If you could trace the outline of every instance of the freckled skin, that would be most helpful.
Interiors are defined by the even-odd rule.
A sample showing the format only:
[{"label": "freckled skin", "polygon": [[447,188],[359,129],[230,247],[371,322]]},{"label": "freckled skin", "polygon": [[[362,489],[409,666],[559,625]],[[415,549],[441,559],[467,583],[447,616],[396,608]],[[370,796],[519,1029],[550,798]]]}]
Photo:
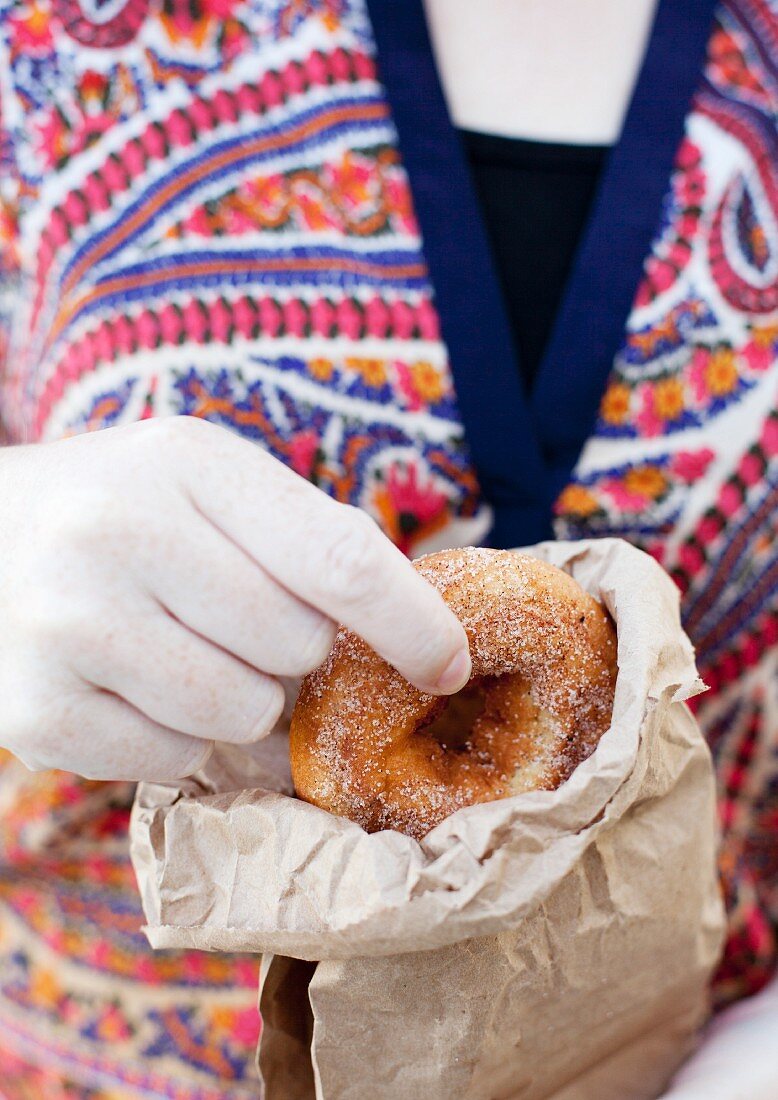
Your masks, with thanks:
[{"label": "freckled skin", "polygon": [[417,690],[352,632],[340,629],[328,659],[304,681],[292,720],[290,746],[293,779],[299,797],[359,823],[368,831],[392,828],[419,839],[457,808],[533,789],[555,789],[593,750],[610,723],[616,675],[616,632],[609,614],[566,573],[541,561],[510,552],[469,548],[431,554],[414,565],[433,584],[466,628],[474,671],[467,691],[482,696],[470,729],[453,731],[453,743],[440,735],[441,719],[448,701]]}]

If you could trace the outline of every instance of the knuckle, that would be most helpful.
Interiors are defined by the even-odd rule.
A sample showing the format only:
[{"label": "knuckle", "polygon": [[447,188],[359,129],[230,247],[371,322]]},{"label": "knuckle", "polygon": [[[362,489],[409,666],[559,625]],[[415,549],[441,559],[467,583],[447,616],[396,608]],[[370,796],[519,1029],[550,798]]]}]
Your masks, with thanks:
[{"label": "knuckle", "polygon": [[321,564],[323,583],[329,596],[342,606],[361,606],[369,599],[375,588],[378,559],[377,541],[378,529],[370,518],[356,509],[350,508],[350,515],[334,529],[324,550]]},{"label": "knuckle", "polygon": [[72,491],[65,506],[49,510],[45,519],[43,535],[41,542],[41,553],[69,551],[82,555],[96,551],[112,538],[131,539],[138,530],[138,525],[133,521],[125,500],[120,494],[97,481],[91,484]]},{"label": "knuckle", "polygon": [[171,447],[177,450],[181,447],[196,446],[207,436],[213,432],[214,426],[199,416],[176,416],[164,417],[144,422],[149,426],[146,433],[146,441],[152,446],[155,451],[162,447]]},{"label": "knuckle", "polygon": [[178,415],[153,418],[128,426],[126,441],[128,445],[127,457],[131,465],[147,474],[156,473],[178,463],[185,456],[190,457],[202,450],[202,438],[215,426],[199,417]]},{"label": "knuckle", "polygon": [[65,505],[61,507],[49,509],[45,518],[44,541],[57,548],[72,546],[81,546],[94,540],[98,525],[96,517],[101,516],[103,506],[109,506],[109,501],[93,487],[89,489],[72,490]]}]

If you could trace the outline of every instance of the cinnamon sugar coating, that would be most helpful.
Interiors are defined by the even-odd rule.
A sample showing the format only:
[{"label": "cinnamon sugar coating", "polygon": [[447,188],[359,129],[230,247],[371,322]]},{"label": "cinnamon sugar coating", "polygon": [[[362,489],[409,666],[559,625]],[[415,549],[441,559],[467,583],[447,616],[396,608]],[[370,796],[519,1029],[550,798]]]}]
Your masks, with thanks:
[{"label": "cinnamon sugar coating", "polygon": [[292,773],[298,797],[353,820],[370,832],[392,828],[418,839],[458,808],[534,789],[555,789],[593,750],[610,723],[616,676],[616,632],[608,612],[566,573],[539,560],[508,551],[468,548],[435,553],[413,564],[438,589],[466,629],[474,668],[470,684],[452,702],[418,691],[353,633],[341,628],[326,662],[304,680],[292,719],[290,738]]}]

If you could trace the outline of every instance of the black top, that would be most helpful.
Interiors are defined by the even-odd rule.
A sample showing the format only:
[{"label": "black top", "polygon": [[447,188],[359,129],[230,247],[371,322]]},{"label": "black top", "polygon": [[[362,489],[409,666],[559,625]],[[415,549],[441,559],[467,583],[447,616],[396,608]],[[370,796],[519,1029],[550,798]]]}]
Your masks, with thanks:
[{"label": "black top", "polygon": [[525,388],[530,393],[559,307],[578,243],[588,220],[591,204],[608,149],[604,147],[546,143],[459,130],[482,211],[516,346]]},{"label": "black top", "polygon": [[462,424],[483,494],[493,508],[493,526],[487,537],[489,545],[507,547],[529,544],[552,536],[553,505],[590,437],[607,379],[625,337],[625,327],[658,224],[690,103],[700,85],[716,0],[659,0],[647,49],[618,141],[609,151],[531,394],[527,394],[517,367],[518,353],[462,140],[453,126],[435,66],[422,0],[366,0],[376,44],[380,80],[386,91],[423,238],[423,250],[453,377]]}]

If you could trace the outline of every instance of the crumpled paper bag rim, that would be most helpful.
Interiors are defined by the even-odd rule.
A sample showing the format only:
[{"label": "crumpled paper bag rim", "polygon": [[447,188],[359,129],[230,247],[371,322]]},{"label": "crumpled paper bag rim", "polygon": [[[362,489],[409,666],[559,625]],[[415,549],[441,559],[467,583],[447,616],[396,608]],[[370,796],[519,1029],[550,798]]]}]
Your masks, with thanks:
[{"label": "crumpled paper bag rim", "polygon": [[[205,794],[196,779],[170,784],[140,784],[131,828],[132,856],[147,918],[146,933],[153,946],[272,952],[305,959],[340,958],[427,949],[498,931],[541,904],[544,896],[580,856],[591,837],[625,812],[618,795],[633,778],[640,740],[659,712],[704,690],[695,670],[693,650],[680,625],[678,592],[654,559],[618,539],[553,542],[522,550],[566,569],[609,608],[617,624],[619,669],[613,723],[594,752],[558,790],[531,792],[458,810],[419,842],[392,830],[368,835],[357,824],[265,787]],[[252,847],[264,880],[256,882],[240,861]],[[495,890],[494,884],[508,881],[514,888]]]}]

